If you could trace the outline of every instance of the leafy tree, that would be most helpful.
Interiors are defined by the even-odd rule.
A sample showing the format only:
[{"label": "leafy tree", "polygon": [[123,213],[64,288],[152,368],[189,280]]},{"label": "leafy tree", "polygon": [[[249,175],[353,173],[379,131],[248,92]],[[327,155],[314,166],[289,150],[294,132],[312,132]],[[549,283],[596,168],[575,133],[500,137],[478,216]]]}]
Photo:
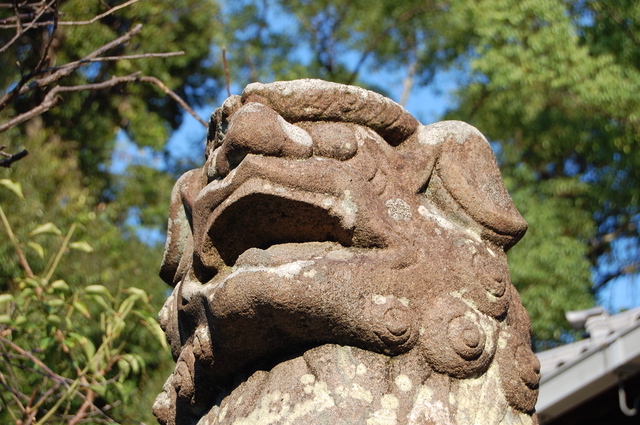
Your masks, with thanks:
[{"label": "leafy tree", "polygon": [[[640,170],[636,150],[640,142],[639,124],[640,102],[634,94],[640,87],[639,61],[632,59],[640,53],[640,9],[635,2],[563,1],[508,1],[452,2],[452,12],[470,15],[473,28],[463,26],[461,31],[472,35],[470,60],[471,76],[467,85],[460,91],[460,105],[453,115],[469,119],[502,145],[504,169],[511,179],[511,188],[532,225],[532,236],[514,249],[514,277],[533,316],[538,339],[558,339],[561,331],[557,326],[561,318],[551,306],[560,301],[565,310],[588,306],[588,293],[596,292],[612,279],[624,274],[637,273],[638,257],[627,263],[618,258],[615,272],[599,278],[591,285],[586,275],[588,265],[597,266],[621,238],[633,238],[638,246],[637,219]],[[562,232],[544,246],[538,235],[552,226]],[[558,252],[567,236],[582,244],[562,253]],[[536,274],[549,268],[546,289],[544,277]],[[537,257],[543,255],[542,265]]]},{"label": "leafy tree", "polygon": [[450,54],[445,51],[431,57],[441,37],[438,32],[441,6],[436,0],[395,2],[387,0],[373,2],[362,0],[333,1],[329,0],[303,1],[280,0],[276,1],[250,1],[224,2],[222,21],[227,29],[220,43],[227,47],[231,61],[232,80],[241,86],[249,82],[301,78],[319,78],[349,84],[358,84],[386,93],[389,89],[368,76],[373,71],[406,69],[410,79],[417,78],[423,85],[430,81],[437,67],[443,64]]},{"label": "leafy tree", "polygon": [[[158,340],[141,325],[154,323],[152,311],[158,311],[165,298],[165,288],[157,276],[161,247],[142,244],[136,236],[132,216],[145,225],[164,225],[173,178],[167,171],[134,164],[119,175],[109,172],[118,133],[126,135],[136,147],[162,155],[168,135],[183,119],[177,100],[183,99],[196,106],[217,96],[219,72],[208,52],[217,29],[212,23],[218,10],[214,2],[205,0],[143,1],[36,0],[0,4],[0,128],[4,152],[17,152],[25,146],[32,154],[22,159],[0,157],[9,168],[0,168],[0,181],[20,183],[26,200],[20,201],[10,192],[0,189],[0,203],[8,224],[0,233],[10,228],[17,244],[0,244],[0,292],[9,296],[1,305],[3,350],[0,354],[0,376],[15,375],[15,380],[0,385],[0,422],[9,423],[16,417],[26,423],[40,421],[51,411],[50,423],[83,420],[153,423],[150,406],[172,366],[168,353],[159,349]],[[127,312],[129,320],[104,350],[110,354],[98,368],[84,369],[94,361],[85,348],[93,346],[98,354],[108,334],[106,327],[100,327],[100,317],[116,320]],[[65,244],[64,236],[38,231],[38,225],[49,222],[49,229],[74,229],[72,241]],[[64,385],[31,364],[35,357],[64,380]],[[22,395],[47,400],[36,409]],[[65,258],[52,270],[50,261],[55,252]],[[97,372],[108,380],[92,386]],[[102,288],[103,300],[87,289]],[[68,248],[90,246],[92,254]],[[60,387],[78,381],[75,391]],[[57,411],[55,397],[65,396]],[[33,374],[17,371],[26,364]],[[77,307],[77,300],[85,303],[87,311]],[[83,397],[92,397],[92,405],[83,403]],[[39,296],[23,292],[30,286]],[[171,54],[184,49],[184,55]],[[87,243],[72,246],[73,241]]]},{"label": "leafy tree", "polygon": [[[90,254],[94,249],[84,240],[73,241],[75,222],[65,236],[53,223],[42,224],[32,230],[27,244],[21,243],[14,233],[3,208],[0,205],[0,221],[25,273],[11,282],[16,288],[0,296],[0,380],[3,390],[0,394],[0,419],[4,423],[15,423],[20,425],[49,423],[53,421],[74,424],[94,420],[99,423],[112,422],[114,418],[123,419],[122,409],[116,409],[119,401],[132,395],[148,359],[155,366],[159,358],[151,359],[140,350],[140,339],[147,340],[154,337],[167,349],[163,334],[149,307],[150,296],[141,288],[120,286],[115,294],[100,283],[72,288],[64,279],[54,279],[68,248]],[[29,261],[30,256],[43,258],[49,254],[50,259],[43,270],[34,272]],[[4,178],[0,183],[23,199],[21,185]],[[49,239],[53,236],[61,245],[51,253],[43,248],[42,238]],[[28,245],[30,252],[23,251]],[[139,419],[145,415],[137,413]],[[141,331],[144,326],[149,332]]]},{"label": "leafy tree", "polygon": [[[127,298],[122,291],[128,288],[139,288],[147,294],[137,300],[136,307],[126,321],[126,330],[118,336],[119,343],[108,348],[115,363],[104,370],[105,376],[116,379],[108,385],[101,384],[97,391],[106,390],[104,394],[96,393],[95,405],[112,407],[104,413],[119,422],[138,421],[153,422],[150,405],[172,367],[169,353],[160,349],[159,341],[140,324],[140,313],[150,322],[164,301],[166,289],[156,275],[161,252],[161,246],[148,247],[133,237],[123,237],[122,227],[113,224],[119,208],[111,203],[94,203],[95,196],[81,181],[76,158],[55,158],[59,147],[44,131],[29,139],[30,147],[36,153],[14,164],[10,171],[11,178],[21,184],[25,199],[21,200],[0,185],[0,206],[6,216],[15,239],[29,265],[27,272],[3,226],[0,248],[0,293],[13,295],[17,304],[4,304],[0,309],[10,316],[11,341],[38,358],[57,374],[73,381],[87,375],[76,375],[69,361],[89,362],[82,344],[97,348],[101,345],[106,329],[100,327],[100,315],[114,315],[122,304],[116,303],[116,294],[123,294],[118,303]],[[43,393],[55,383],[37,371],[14,383],[26,395],[40,388]],[[76,249],[61,249],[67,230],[75,228],[71,242],[83,242],[92,248],[90,253]],[[130,354],[140,368],[126,375],[116,364],[124,354]],[[7,415],[17,406],[5,397],[0,406],[0,423],[13,423]],[[107,307],[84,291],[89,287],[102,287]],[[5,368],[19,364],[0,353],[0,374],[10,376]],[[68,289],[47,293],[53,282],[64,281]],[[59,251],[64,255],[47,280],[53,258]],[[24,294],[27,288],[42,288],[43,298],[33,299],[34,293]],[[69,407],[75,414],[82,404],[76,396],[71,399]],[[86,319],[82,310],[77,309],[75,301],[85,303],[90,318]],[[55,327],[47,321],[52,314],[63,321]],[[86,338],[88,342],[68,341],[78,336]],[[68,353],[61,349],[63,340],[70,346]],[[42,231],[41,224],[51,223],[49,231]],[[7,398],[11,391],[5,387],[0,387]],[[17,354],[6,345],[2,344],[7,353]],[[55,423],[61,417],[57,414],[49,421]],[[55,228],[63,229],[66,233],[56,234]],[[22,316],[27,317],[28,323],[17,319]],[[70,316],[73,327],[64,321]],[[60,340],[48,340],[56,335]],[[121,342],[127,343],[118,351]],[[29,282],[35,282],[33,286],[25,286]]]},{"label": "leafy tree", "polygon": [[[216,27],[212,24],[217,12],[216,3],[206,0],[157,1],[152,2],[63,0],[59,2],[36,1],[20,3],[17,9],[5,5],[0,10],[0,18],[8,23],[0,31],[0,45],[4,46],[0,61],[0,86],[6,94],[0,115],[2,121],[18,117],[43,105],[51,92],[62,89],[55,104],[64,103],[42,115],[39,126],[61,141],[58,157],[77,157],[84,184],[99,196],[98,202],[109,202],[115,199],[112,177],[108,170],[118,131],[122,131],[137,145],[161,152],[171,131],[179,126],[182,120],[182,111],[175,99],[179,97],[195,107],[209,101],[217,95],[220,67],[214,67],[209,53]],[[8,134],[9,149],[18,150],[28,125],[22,125]],[[32,27],[25,24],[17,30],[14,16],[30,17],[39,7],[43,10],[40,20],[34,19]],[[182,55],[158,58],[154,55],[181,51]],[[140,184],[136,178],[130,178],[126,185]],[[123,217],[129,212],[126,204],[121,211]],[[20,37],[13,42],[16,31],[20,31]],[[44,6],[60,4],[58,8]],[[166,96],[167,91],[177,96]],[[55,84],[44,84],[53,80]]]}]

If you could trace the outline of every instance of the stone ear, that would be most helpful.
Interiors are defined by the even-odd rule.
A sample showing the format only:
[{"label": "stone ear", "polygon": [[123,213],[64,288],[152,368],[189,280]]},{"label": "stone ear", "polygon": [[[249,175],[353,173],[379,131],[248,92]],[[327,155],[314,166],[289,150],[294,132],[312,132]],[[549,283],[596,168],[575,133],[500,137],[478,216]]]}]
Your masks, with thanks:
[{"label": "stone ear", "polygon": [[190,266],[190,262],[193,254],[193,228],[191,212],[193,204],[197,195],[207,182],[202,169],[195,169],[184,174],[176,183],[172,191],[169,212],[165,249],[160,270],[160,277],[169,285],[174,286],[180,281]]},{"label": "stone ear", "polygon": [[449,220],[478,233],[484,239],[503,247],[505,251],[519,241],[527,230],[527,224],[515,207],[502,179],[495,157],[487,140],[475,127],[460,121],[444,121],[427,126],[422,126],[417,132],[418,144],[432,149],[437,156],[429,180],[423,188],[425,195]]}]

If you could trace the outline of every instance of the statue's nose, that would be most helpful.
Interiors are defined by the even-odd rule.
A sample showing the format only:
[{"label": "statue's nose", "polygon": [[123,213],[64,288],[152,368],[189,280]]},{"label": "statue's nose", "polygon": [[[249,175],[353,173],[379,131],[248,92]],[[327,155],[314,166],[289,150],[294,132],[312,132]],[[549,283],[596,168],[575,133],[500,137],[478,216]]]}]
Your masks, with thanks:
[{"label": "statue's nose", "polygon": [[289,123],[270,107],[257,103],[251,102],[246,104],[234,114],[222,144],[214,154],[212,159],[216,172],[217,177],[224,177],[234,168],[238,166],[247,154],[252,154],[299,159],[309,158],[313,152],[313,142],[311,137],[306,131],[299,127]]}]

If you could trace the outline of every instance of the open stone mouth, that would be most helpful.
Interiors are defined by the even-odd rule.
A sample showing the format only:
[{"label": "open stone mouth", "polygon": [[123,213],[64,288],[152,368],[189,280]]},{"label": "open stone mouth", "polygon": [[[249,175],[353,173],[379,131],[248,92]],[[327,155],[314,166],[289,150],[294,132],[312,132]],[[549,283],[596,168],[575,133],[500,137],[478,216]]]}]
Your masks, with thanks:
[{"label": "open stone mouth", "polygon": [[264,193],[252,193],[237,200],[223,210],[214,221],[209,233],[220,256],[228,266],[233,266],[240,255],[251,248],[267,249],[271,246],[290,243],[321,242],[336,242],[343,246],[348,247],[352,245],[353,229],[344,228],[339,217],[332,214],[330,210],[306,202]]},{"label": "open stone mouth", "polygon": [[[352,179],[339,173],[352,171],[341,162],[332,172],[328,172],[328,160],[314,157],[299,161],[250,154],[224,178],[213,182],[198,196],[204,208],[213,207],[202,226],[206,229],[204,246],[216,251],[215,255],[227,267],[235,267],[239,257],[250,249],[254,253],[258,250],[266,251],[278,245],[278,262],[296,261],[314,251],[319,255],[324,255],[328,250],[362,248],[378,248],[384,246],[384,235],[376,237],[373,224],[368,222],[365,204],[356,203],[363,188],[354,186],[342,187]],[[212,266],[217,270],[210,269],[199,277],[201,281],[208,281],[215,275],[222,277],[226,275],[218,266]],[[361,234],[367,234],[364,241]],[[294,180],[296,185],[288,184]]]}]

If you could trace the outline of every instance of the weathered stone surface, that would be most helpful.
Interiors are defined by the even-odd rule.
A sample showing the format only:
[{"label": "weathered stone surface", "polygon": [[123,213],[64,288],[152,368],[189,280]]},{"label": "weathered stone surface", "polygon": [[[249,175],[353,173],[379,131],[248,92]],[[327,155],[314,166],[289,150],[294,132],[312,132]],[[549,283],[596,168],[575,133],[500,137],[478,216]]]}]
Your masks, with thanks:
[{"label": "weathered stone surface", "polygon": [[231,96],[212,116],[204,168],[189,171],[177,182],[172,195],[168,235],[161,277],[175,288],[159,315],[177,363],[153,409],[161,424],[521,424],[537,423],[534,411],[540,367],[530,348],[530,322],[510,281],[505,251],[522,237],[527,227],[506,191],[488,142],[476,128],[455,120],[423,126],[393,101],[363,89],[315,80],[249,85],[241,96]]}]

